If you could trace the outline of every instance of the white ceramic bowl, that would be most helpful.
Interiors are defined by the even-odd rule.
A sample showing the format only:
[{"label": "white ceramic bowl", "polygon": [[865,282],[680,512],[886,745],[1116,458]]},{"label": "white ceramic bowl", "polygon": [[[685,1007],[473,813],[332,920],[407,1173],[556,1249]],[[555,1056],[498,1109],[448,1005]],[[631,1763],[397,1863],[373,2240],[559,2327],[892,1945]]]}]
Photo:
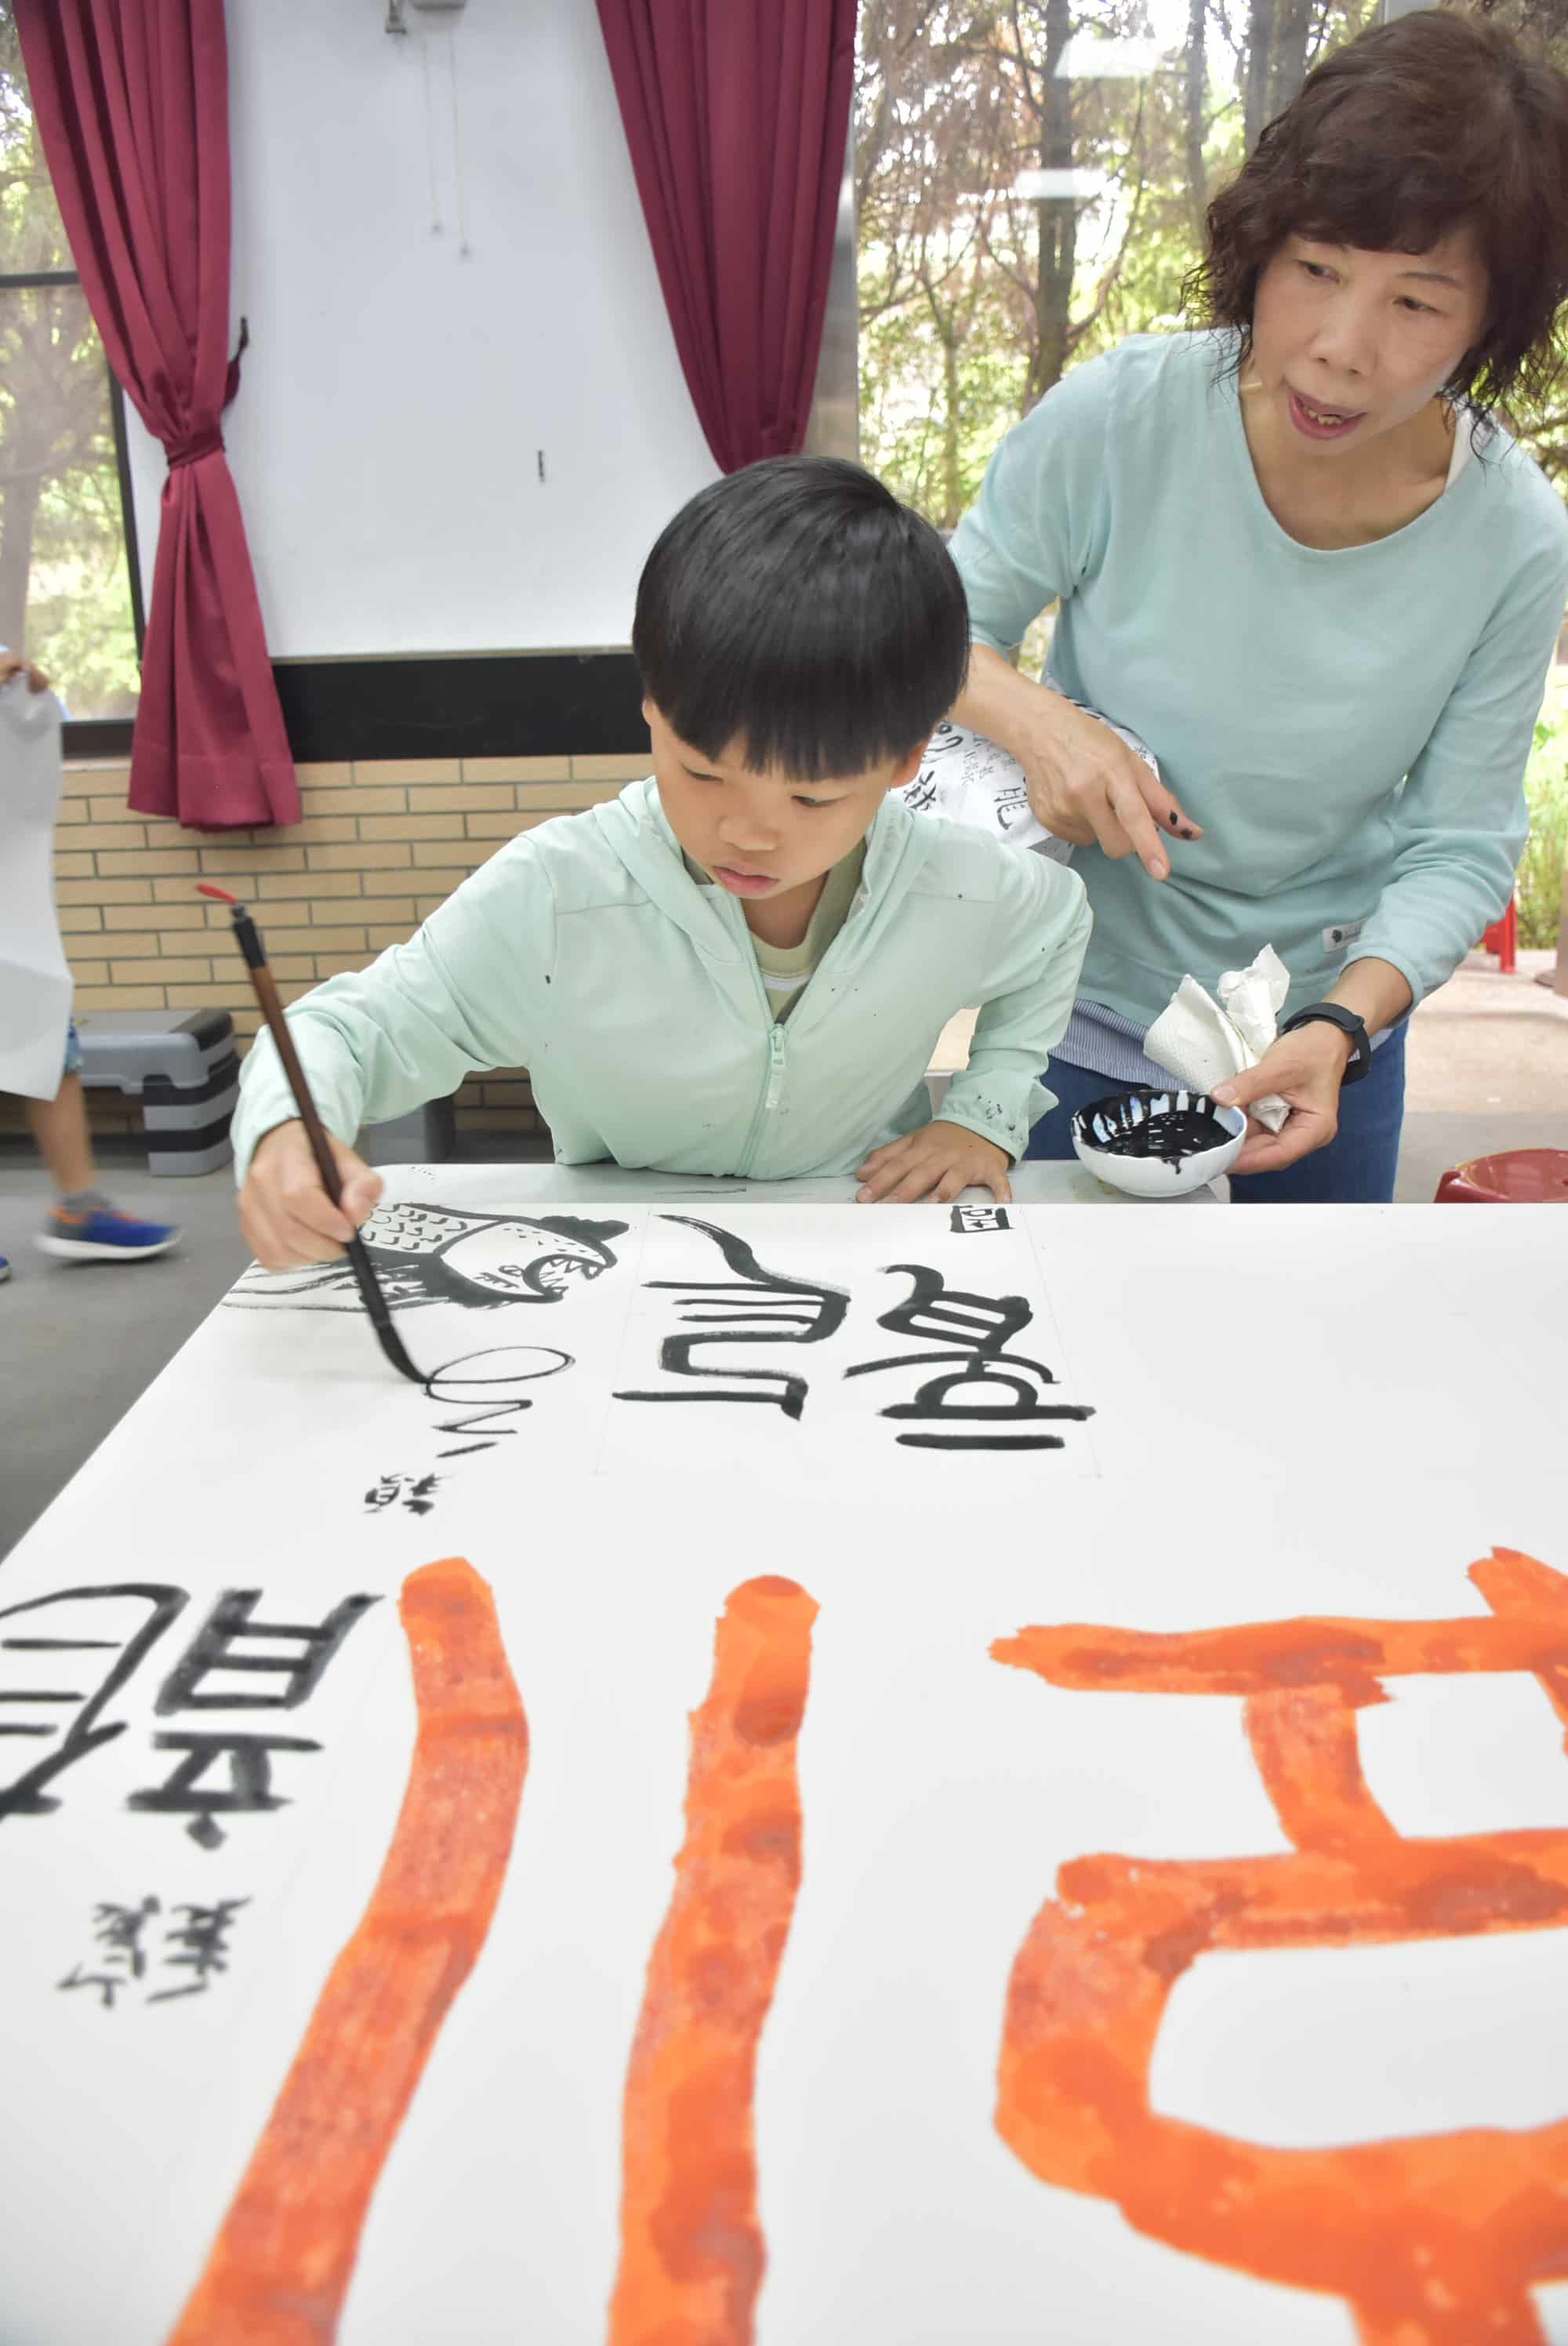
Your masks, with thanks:
[{"label": "white ceramic bowl", "polygon": [[[1215,1103],[1207,1094],[1176,1088],[1153,1094],[1140,1089],[1112,1093],[1074,1114],[1071,1135],[1077,1158],[1101,1180],[1132,1196],[1157,1199],[1182,1197],[1227,1171],[1239,1152],[1247,1127],[1245,1110]],[[1223,1144],[1180,1158],[1173,1163],[1155,1155],[1140,1157],[1118,1153],[1099,1144],[1165,1113],[1191,1109],[1212,1116],[1230,1136]]]}]

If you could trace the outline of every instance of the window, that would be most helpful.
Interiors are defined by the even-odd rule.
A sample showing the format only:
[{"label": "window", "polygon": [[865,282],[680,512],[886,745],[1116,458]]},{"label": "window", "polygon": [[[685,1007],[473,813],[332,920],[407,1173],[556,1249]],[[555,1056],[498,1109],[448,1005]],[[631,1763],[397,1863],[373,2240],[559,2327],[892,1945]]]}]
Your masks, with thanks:
[{"label": "window", "polygon": [[1370,0],[864,0],[860,14],[856,125],[862,461],[942,528],[957,525],[1000,438],[1069,367],[1131,334],[1180,325],[1182,280],[1201,256],[1205,205],[1319,59],[1374,19]]},{"label": "window", "polygon": [[96,720],[93,732],[76,731],[71,746],[122,747],[97,726],[117,719],[121,730],[137,708],[141,618],[121,403],[75,271],[34,123],[10,9],[0,4],[0,642],[21,651],[48,673],[75,727]]}]

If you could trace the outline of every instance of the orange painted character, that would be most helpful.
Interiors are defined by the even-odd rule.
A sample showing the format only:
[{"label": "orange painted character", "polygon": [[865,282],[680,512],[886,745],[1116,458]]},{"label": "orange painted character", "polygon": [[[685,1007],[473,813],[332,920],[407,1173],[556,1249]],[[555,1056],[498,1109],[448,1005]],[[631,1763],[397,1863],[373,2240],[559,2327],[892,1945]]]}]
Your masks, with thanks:
[{"label": "orange painted character", "polygon": [[999,2066],[998,2131],[1043,2181],[1114,2200],[1135,2228],[1180,2249],[1268,2280],[1344,2297],[1369,2346],[1542,2346],[1529,2285],[1568,2275],[1568,2119],[1534,2129],[1478,2128],[1306,2151],[1263,2147],[1152,2112],[1147,2080],[1157,2032],[1175,1982],[1207,1950],[1356,1945],[1568,1924],[1568,1831],[1528,1830],[1423,1841],[1401,1836],[1372,1799],[1359,1764],[1356,1711],[1387,1698],[1379,1681],[1392,1675],[1532,1672],[1568,1726],[1568,1579],[1514,1550],[1498,1549],[1470,1569],[1492,1615],[1429,1622],[1306,1618],[1174,1636],[1080,1626],[1025,1628],[992,1654],[1063,1688],[1239,1695],[1252,1753],[1293,1853],[1195,1862],[1088,1856],[1065,1864],[1014,1962]]}]

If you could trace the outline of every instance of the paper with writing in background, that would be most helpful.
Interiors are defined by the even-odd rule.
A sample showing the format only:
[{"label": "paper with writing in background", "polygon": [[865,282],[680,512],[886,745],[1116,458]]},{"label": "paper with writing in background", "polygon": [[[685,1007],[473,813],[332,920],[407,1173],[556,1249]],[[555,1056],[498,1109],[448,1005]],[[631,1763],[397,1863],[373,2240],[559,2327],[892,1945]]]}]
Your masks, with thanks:
[{"label": "paper with writing in background", "polygon": [[0,690],[0,1090],[52,1101],[60,1086],[71,994],[71,978],[60,942],[53,898],[52,846],[61,784],[61,709],[52,692],[32,693],[24,674]]},{"label": "paper with writing in background", "polygon": [[[946,719],[932,731],[915,777],[902,788],[901,797],[914,812],[932,812],[999,836],[1008,844],[1026,848],[1064,862],[1071,861],[1072,846],[1048,831],[1031,811],[1023,769],[1009,752],[991,739]],[[1114,730],[1158,776],[1157,761],[1138,737],[1095,711],[1087,711]]]}]

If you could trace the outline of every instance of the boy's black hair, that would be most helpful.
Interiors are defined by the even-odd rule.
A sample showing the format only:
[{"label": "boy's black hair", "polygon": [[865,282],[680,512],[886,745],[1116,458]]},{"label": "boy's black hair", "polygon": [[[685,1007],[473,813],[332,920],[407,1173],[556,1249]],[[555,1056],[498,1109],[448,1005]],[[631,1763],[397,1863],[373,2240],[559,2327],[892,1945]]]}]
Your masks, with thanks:
[{"label": "boy's black hair", "polygon": [[970,625],[961,578],[938,533],[860,466],[837,458],[794,456],[763,460],[718,481],[689,501],[663,531],[645,565],[638,589],[632,642],[646,691],[677,735],[710,760],[734,750],[747,766],[806,781],[853,777],[921,743],[962,689],[969,658]]}]

